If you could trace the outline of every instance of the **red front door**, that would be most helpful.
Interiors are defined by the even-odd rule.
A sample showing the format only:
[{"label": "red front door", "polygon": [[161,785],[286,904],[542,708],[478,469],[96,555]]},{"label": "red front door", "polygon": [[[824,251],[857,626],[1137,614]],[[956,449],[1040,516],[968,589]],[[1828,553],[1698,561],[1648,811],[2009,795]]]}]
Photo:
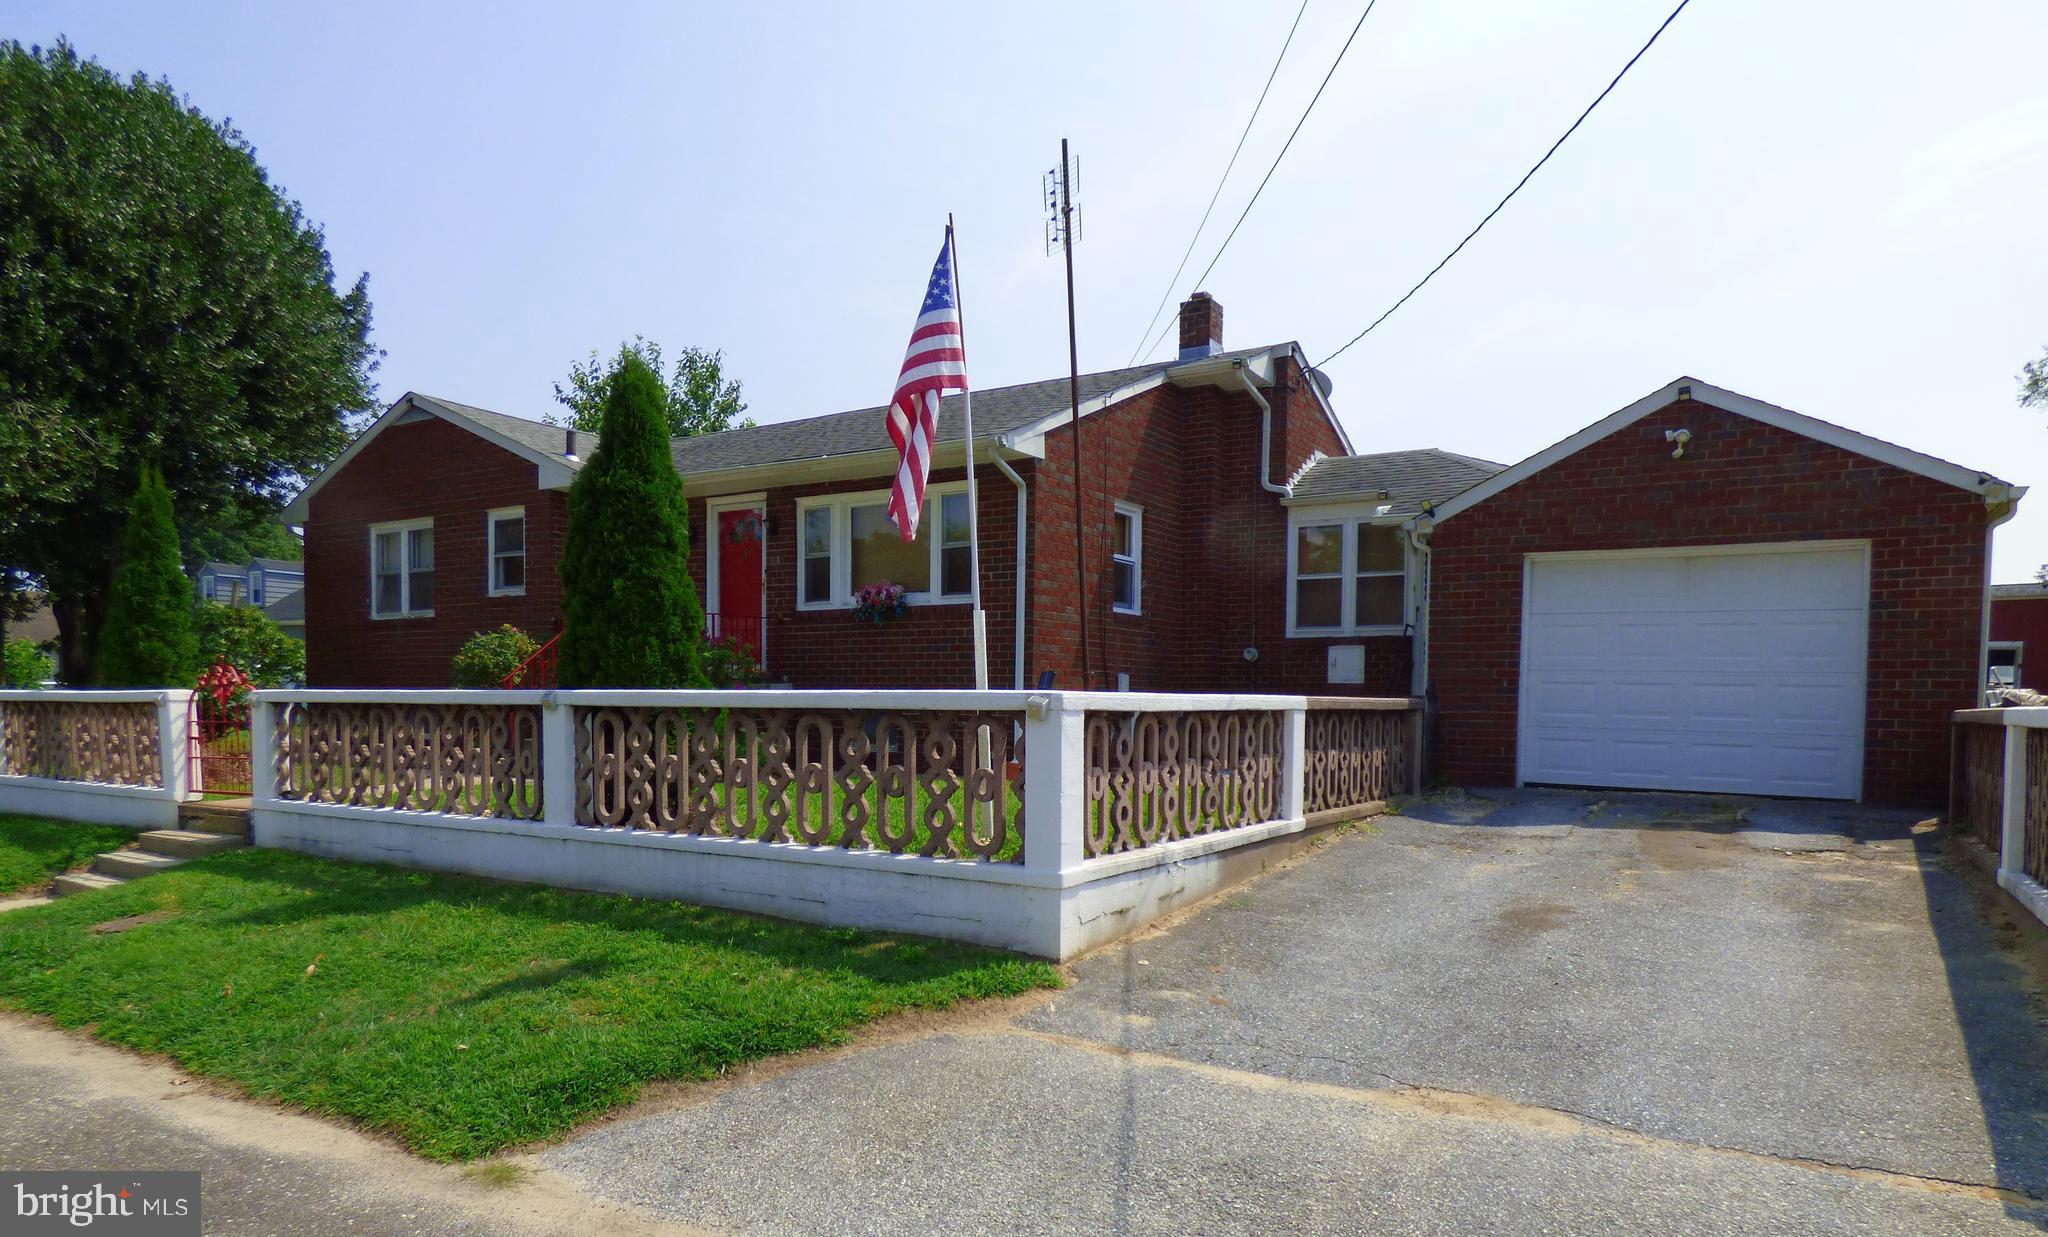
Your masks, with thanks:
[{"label": "red front door", "polygon": [[762,661],[763,585],[763,521],[760,509],[723,510],[719,515],[716,548],[718,571],[707,634],[714,638],[734,637],[746,646],[756,662]]}]

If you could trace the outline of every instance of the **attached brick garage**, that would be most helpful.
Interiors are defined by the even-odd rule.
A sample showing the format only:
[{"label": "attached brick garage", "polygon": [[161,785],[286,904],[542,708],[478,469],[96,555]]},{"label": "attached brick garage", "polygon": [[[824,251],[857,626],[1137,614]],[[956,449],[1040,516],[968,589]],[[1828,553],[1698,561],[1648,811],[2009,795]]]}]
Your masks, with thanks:
[{"label": "attached brick garage", "polygon": [[1442,504],[1431,522],[1427,674],[1438,698],[1437,776],[1458,784],[1562,784],[1836,797],[1918,806],[1939,803],[1946,790],[1949,712],[1978,702],[1983,676],[1989,530],[2009,516],[2022,491],[1990,476],[1685,378]]}]

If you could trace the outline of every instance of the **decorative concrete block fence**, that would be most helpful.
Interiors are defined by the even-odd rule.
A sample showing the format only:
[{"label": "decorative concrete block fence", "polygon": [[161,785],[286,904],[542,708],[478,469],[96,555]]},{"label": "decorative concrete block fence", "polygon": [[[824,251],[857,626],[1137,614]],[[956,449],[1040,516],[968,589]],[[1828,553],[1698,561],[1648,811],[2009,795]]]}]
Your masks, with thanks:
[{"label": "decorative concrete block fence", "polygon": [[1996,859],[1997,882],[2039,918],[2048,923],[2048,707],[1962,710],[1954,714],[1948,822],[1954,829]]},{"label": "decorative concrete block fence", "polygon": [[0,690],[0,811],[147,828],[175,827],[180,803],[189,797],[189,721],[192,691],[148,689],[144,690]]},{"label": "decorative concrete block fence", "polygon": [[1053,692],[295,691],[259,691],[252,712],[254,842],[311,853],[703,903],[817,922],[930,934],[1065,959],[1256,872],[1312,827],[1372,813],[1390,796],[1419,789],[1421,718],[1414,701]]},{"label": "decorative concrete block fence", "polygon": [[[1376,812],[1390,796],[1419,790],[1421,714],[1414,701],[1286,696],[988,692],[354,691],[258,691],[249,712],[253,841],[317,854],[709,904],[817,922],[931,934],[1065,959],[1257,872],[1317,828]],[[191,691],[0,691],[0,811],[167,829],[193,794]]]}]

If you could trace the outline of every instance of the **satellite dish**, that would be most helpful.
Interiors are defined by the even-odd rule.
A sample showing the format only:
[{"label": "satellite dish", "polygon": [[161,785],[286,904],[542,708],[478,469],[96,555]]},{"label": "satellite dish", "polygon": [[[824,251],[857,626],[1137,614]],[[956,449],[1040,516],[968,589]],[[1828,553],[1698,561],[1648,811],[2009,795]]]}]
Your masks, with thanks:
[{"label": "satellite dish", "polygon": [[1325,399],[1329,398],[1333,389],[1333,380],[1323,371],[1316,368],[1310,368],[1308,373]]}]

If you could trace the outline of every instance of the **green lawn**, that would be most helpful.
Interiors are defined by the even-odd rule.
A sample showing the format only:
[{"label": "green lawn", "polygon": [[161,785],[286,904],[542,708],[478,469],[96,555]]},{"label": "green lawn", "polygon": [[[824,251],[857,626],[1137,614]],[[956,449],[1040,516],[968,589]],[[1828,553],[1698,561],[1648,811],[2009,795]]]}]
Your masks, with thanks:
[{"label": "green lawn", "polygon": [[14,815],[0,815],[0,897],[40,885],[56,874],[89,861],[95,855],[120,848],[137,836],[134,830],[110,826],[76,823]]},{"label": "green lawn", "polygon": [[[891,1012],[1058,985],[1053,966],[967,946],[844,929],[822,929],[685,905],[497,883],[248,849],[202,860],[125,885],[0,915],[0,1001],[137,1049],[168,1054],[194,1073],[230,1079],[257,1093],[389,1132],[428,1157],[461,1160],[553,1134],[632,1099],[648,1080],[708,1078],[749,1059],[842,1041],[854,1026]],[[161,918],[101,935],[92,926],[143,913]]]}]

